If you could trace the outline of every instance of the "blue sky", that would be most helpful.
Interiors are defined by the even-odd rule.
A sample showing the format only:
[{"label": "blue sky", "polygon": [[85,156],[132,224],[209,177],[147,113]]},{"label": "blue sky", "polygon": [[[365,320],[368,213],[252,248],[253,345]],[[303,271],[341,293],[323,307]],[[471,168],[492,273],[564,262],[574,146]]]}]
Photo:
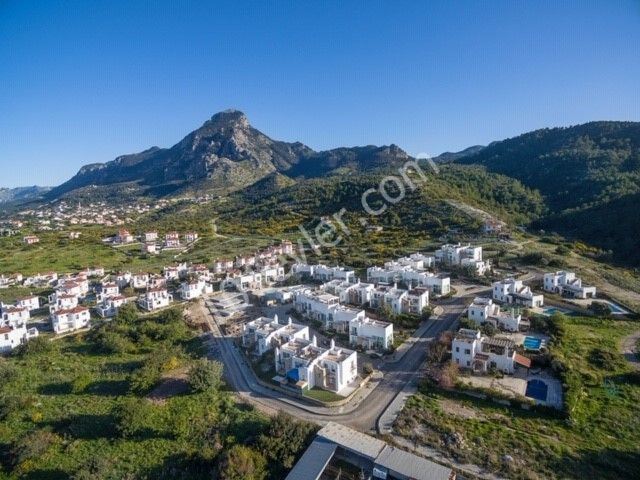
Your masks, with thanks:
[{"label": "blue sky", "polygon": [[55,185],[72,176],[83,164],[108,161],[121,154],[143,150],[153,145],[171,146],[217,111],[232,107],[245,111],[254,126],[276,139],[301,141],[316,149],[358,145],[396,143],[409,152],[434,154],[513,136],[539,127],[571,125],[592,120],[640,120],[640,1],[384,1],[161,1],[58,1],[0,0],[0,186]]}]

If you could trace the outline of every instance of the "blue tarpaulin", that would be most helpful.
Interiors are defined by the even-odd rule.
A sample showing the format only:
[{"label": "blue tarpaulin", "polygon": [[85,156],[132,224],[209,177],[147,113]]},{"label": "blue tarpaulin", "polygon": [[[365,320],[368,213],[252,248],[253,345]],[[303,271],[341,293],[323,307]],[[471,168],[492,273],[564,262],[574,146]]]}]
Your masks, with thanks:
[{"label": "blue tarpaulin", "polygon": [[286,375],[287,377],[295,382],[299,381],[299,373],[297,368],[296,368],[289,370]]}]

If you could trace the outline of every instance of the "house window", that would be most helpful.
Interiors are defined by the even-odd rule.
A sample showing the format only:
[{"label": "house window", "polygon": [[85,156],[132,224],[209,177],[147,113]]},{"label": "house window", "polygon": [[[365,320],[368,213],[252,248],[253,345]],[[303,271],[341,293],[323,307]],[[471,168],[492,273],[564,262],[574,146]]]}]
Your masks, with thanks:
[{"label": "house window", "polygon": [[470,361],[467,360],[466,362],[466,366],[469,367],[470,365]]},{"label": "house window", "polygon": [[470,349],[465,349],[465,353],[466,355],[470,355],[471,352]]},{"label": "house window", "polygon": [[459,352],[459,347],[456,347],[456,352]]}]

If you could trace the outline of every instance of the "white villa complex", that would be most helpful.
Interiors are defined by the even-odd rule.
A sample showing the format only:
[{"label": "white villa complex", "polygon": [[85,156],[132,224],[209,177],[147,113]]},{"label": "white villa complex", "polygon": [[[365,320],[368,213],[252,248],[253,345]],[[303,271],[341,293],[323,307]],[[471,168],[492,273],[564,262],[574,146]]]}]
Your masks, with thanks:
[{"label": "white villa complex", "polygon": [[261,355],[270,350],[283,344],[293,340],[298,339],[306,341],[309,340],[309,328],[304,325],[293,323],[290,317],[286,324],[279,324],[277,314],[273,319],[266,317],[260,317],[243,325],[242,342],[244,347],[253,347],[256,354]]},{"label": "white villa complex", "polygon": [[319,388],[339,393],[356,380],[358,375],[357,362],[357,353],[353,350],[337,347],[332,339],[329,348],[318,347],[315,336],[310,340],[294,339],[275,349],[275,368],[277,372],[285,377],[283,382],[293,382],[298,389],[302,391],[314,388]]},{"label": "white villa complex", "polygon": [[503,310],[489,298],[480,297],[476,297],[473,302],[468,308],[468,318],[474,321],[479,325],[486,323],[490,323],[495,327],[512,332],[516,332],[528,328],[529,324],[528,320],[523,320],[521,315],[517,310],[512,308],[507,311]]},{"label": "white villa complex", "polygon": [[393,344],[393,325],[392,323],[366,318],[358,318],[354,319],[349,322],[349,341],[352,346],[360,346],[366,349],[381,350],[388,350]]},{"label": "white villa complex", "polygon": [[515,304],[530,308],[542,307],[544,304],[544,299],[543,295],[535,295],[529,286],[524,285],[522,281],[513,278],[509,278],[502,281],[492,283],[492,299],[507,304]]},{"label": "white villa complex", "polygon": [[445,244],[439,249],[435,251],[435,261],[443,265],[450,266],[456,266],[466,268],[471,268],[476,274],[481,276],[490,270],[490,264],[482,260],[482,247],[478,246],[465,245],[457,244]]},{"label": "white villa complex", "polygon": [[126,296],[119,295],[115,295],[105,299],[95,307],[96,312],[99,316],[103,318],[107,318],[114,317],[117,313],[119,308],[127,302]]},{"label": "white villa complex", "polygon": [[405,313],[409,314],[420,315],[425,307],[429,305],[429,291],[425,288],[415,288],[410,290],[400,289],[395,286],[380,285],[373,290],[371,297],[370,304],[371,308],[380,308],[387,306],[394,315]]},{"label": "white villa complex", "polygon": [[516,353],[515,344],[512,340],[504,338],[494,338],[482,336],[480,332],[472,329],[460,329],[455,336],[452,343],[452,353],[453,361],[463,369],[469,369],[476,373],[486,373],[494,369],[509,374],[513,374],[517,364],[527,368],[531,367],[531,360]]},{"label": "white villa complex", "polygon": [[563,296],[581,299],[591,298],[595,298],[596,294],[596,287],[583,285],[581,279],[576,276],[574,272],[562,271],[558,271],[544,274],[543,287],[545,291],[559,294]]}]

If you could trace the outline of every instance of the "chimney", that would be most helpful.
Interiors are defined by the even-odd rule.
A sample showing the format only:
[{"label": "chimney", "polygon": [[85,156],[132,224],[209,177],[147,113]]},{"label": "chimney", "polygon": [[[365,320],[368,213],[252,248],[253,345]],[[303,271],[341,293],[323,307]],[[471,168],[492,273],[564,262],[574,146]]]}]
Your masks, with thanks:
[{"label": "chimney", "polygon": [[291,325],[292,324],[292,320],[291,317],[288,317],[288,325]]},{"label": "chimney", "polygon": [[316,335],[313,335],[312,340],[312,342],[311,342],[313,346],[317,346],[317,340]]},{"label": "chimney", "polygon": [[330,348],[331,350],[335,349],[335,340],[332,338],[330,342]]}]

